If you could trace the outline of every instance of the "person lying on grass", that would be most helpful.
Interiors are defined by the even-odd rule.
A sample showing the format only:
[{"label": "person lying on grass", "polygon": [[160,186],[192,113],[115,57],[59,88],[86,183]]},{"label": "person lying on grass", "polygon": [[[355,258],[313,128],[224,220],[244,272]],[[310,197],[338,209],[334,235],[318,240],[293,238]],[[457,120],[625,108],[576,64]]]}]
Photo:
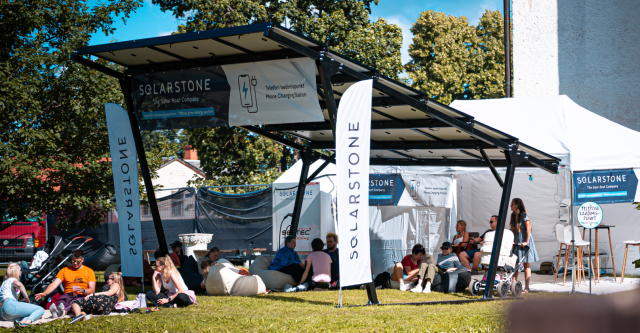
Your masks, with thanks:
[{"label": "person lying on grass", "polygon": [[[331,279],[331,265],[332,261],[330,256],[323,251],[324,245],[323,241],[319,238],[315,238],[311,243],[311,245],[313,252],[308,255],[306,261],[305,270],[300,281],[295,288],[287,284],[284,289],[285,292],[290,292],[321,289],[319,290],[328,290]],[[309,276],[310,268],[313,268],[313,276]]]},{"label": "person lying on grass", "polygon": [[444,242],[441,247],[442,253],[438,255],[437,264],[428,264],[424,263],[420,265],[419,271],[417,275],[418,280],[415,286],[411,290],[412,292],[421,293],[431,293],[431,284],[434,278],[437,274],[448,273],[454,271],[458,268],[463,267],[457,256],[453,251],[452,246],[450,242]]},{"label": "person lying on grass", "polygon": [[116,304],[125,300],[124,294],[125,296],[124,284],[121,272],[114,272],[109,277],[105,283],[109,286],[109,290],[105,292],[93,293],[88,295],[82,299],[76,300],[72,303],[71,312],[75,313],[75,315],[70,322],[72,324],[85,318],[87,314],[94,315],[109,315],[114,309]]},{"label": "person lying on grass", "polygon": [[[167,307],[185,307],[195,303],[195,293],[188,289],[180,274],[177,270],[172,260],[167,256],[156,259],[156,270],[152,278],[152,284],[153,290],[146,293],[146,298],[156,306]],[[166,294],[161,292],[162,286],[167,290]]]},{"label": "person lying on grass", "polygon": [[[29,300],[28,295],[24,286],[19,280],[22,274],[20,265],[16,263],[12,263],[8,267],[4,277],[4,281],[0,287],[0,314],[3,320],[9,321],[13,321],[19,326],[25,326],[40,318],[44,313],[44,308],[34,304],[29,304]],[[16,289],[19,290],[23,297],[22,302],[17,301]]]},{"label": "person lying on grass", "polygon": [[[428,264],[436,264],[430,254],[427,254],[425,248],[420,244],[416,244],[412,249],[412,254],[405,256],[401,262],[395,264],[394,271],[391,280],[400,282],[400,291],[405,291],[414,287],[418,281],[418,274],[420,270],[421,263]],[[423,256],[425,257],[424,263],[423,262]]]}]

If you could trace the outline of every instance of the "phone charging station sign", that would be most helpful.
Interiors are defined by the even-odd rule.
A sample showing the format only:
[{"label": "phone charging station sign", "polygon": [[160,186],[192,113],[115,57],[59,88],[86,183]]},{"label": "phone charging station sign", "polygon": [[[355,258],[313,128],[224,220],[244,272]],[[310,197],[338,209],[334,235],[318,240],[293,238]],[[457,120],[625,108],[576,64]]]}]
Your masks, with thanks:
[{"label": "phone charging station sign", "polygon": [[587,229],[591,229],[595,228],[601,224],[603,217],[603,212],[601,206],[594,202],[586,202],[579,207],[577,214],[577,218],[579,222],[583,227]]}]

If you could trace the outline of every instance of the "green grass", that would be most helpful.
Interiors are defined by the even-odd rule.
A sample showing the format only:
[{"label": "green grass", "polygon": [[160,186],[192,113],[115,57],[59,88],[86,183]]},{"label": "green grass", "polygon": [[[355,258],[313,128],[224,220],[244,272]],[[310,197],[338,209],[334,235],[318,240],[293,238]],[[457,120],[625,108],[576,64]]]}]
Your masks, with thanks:
[{"label": "green grass", "polygon": [[[68,324],[69,319],[57,320],[47,324],[21,328],[21,332],[209,332],[277,332],[284,331],[307,332],[325,331],[334,332],[377,332],[398,331],[421,332],[505,332],[508,324],[507,315],[508,307],[516,301],[482,302],[458,305],[429,305],[425,306],[403,305],[335,308],[338,301],[338,291],[321,292],[279,293],[249,297],[215,297],[198,295],[198,305],[179,309],[161,309],[156,313],[95,318],[72,325]],[[473,299],[468,293],[444,294],[434,292],[426,295],[387,289],[378,291],[378,297],[383,304],[394,303]],[[343,305],[361,305],[367,303],[367,293],[363,290],[345,290],[343,294]],[[552,297],[571,297],[564,294],[545,294],[537,293],[525,295],[527,299],[547,296]],[[140,291],[141,287],[126,287],[128,297],[133,300]],[[96,272],[98,291],[104,283],[103,272]]]}]

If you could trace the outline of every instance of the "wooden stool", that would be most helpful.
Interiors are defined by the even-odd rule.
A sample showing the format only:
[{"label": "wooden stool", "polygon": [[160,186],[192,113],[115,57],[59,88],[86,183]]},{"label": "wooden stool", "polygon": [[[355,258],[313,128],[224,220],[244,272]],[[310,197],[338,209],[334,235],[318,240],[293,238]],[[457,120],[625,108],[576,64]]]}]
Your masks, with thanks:
[{"label": "wooden stool", "polygon": [[622,273],[621,280],[621,285],[624,279],[624,275],[626,266],[626,262],[627,256],[628,246],[639,246],[639,251],[640,249],[640,241],[636,241],[630,240],[632,241],[623,241],[623,244],[625,244],[625,252],[624,256]]}]

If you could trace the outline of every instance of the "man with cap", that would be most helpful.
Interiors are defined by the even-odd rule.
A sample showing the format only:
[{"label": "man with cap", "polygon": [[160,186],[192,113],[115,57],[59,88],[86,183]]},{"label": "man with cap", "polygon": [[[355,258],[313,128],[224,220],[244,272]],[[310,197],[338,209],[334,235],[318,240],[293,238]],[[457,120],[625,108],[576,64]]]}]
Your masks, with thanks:
[{"label": "man with cap", "polygon": [[444,242],[441,247],[442,253],[438,255],[436,264],[432,264],[422,263],[418,275],[418,282],[415,287],[410,290],[413,292],[431,293],[431,284],[436,275],[439,274],[446,273],[454,271],[458,268],[463,267],[457,256],[453,251],[452,246],[450,242]]}]

